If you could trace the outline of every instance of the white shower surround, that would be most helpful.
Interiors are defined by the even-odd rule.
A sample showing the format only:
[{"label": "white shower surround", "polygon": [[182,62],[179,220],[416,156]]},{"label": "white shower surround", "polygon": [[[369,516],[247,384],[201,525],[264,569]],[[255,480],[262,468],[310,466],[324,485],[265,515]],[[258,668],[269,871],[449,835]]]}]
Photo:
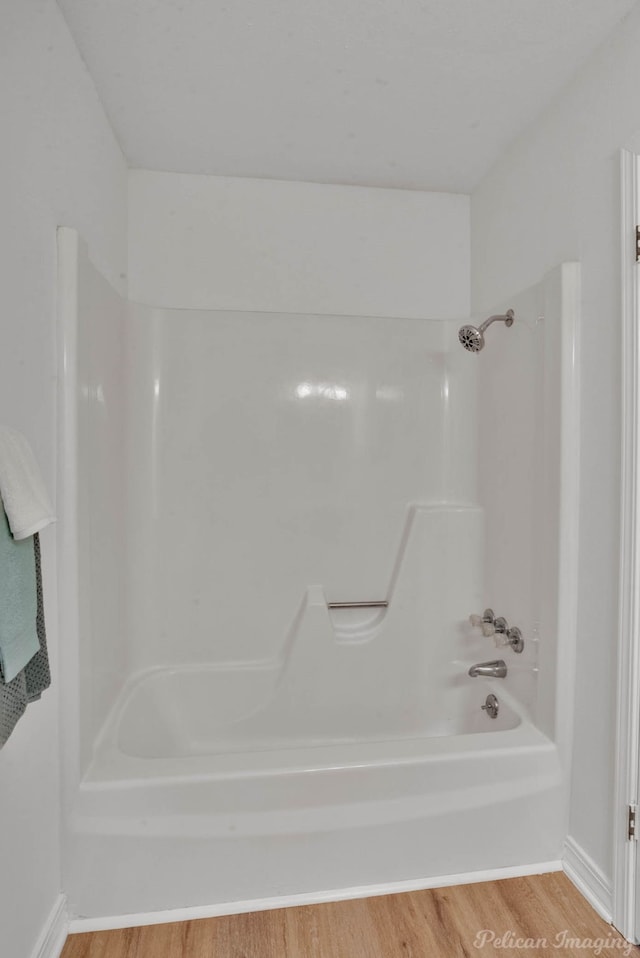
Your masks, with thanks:
[{"label": "white shower surround", "polygon": [[[509,302],[521,320],[509,333],[494,330],[480,361],[457,348],[452,322],[129,309],[100,278],[71,231],[61,231],[65,444],[64,602],[70,640],[67,658],[65,813],[68,830],[67,885],[72,915],[93,920],[193,906],[229,911],[277,896],[336,896],[401,882],[424,885],[503,868],[531,870],[559,859],[566,826],[570,685],[558,682],[572,658],[571,591],[560,594],[560,569],[572,558],[573,447],[565,454],[575,409],[574,358],[577,267],[565,265],[535,289]],[[259,423],[270,416],[266,377],[275,362],[284,411],[316,401],[320,426],[289,420],[274,455],[275,480],[285,486],[271,536],[301,504],[300,491],[313,474],[287,476],[280,463],[287,444],[315,469],[331,455],[354,470],[352,515],[325,507],[307,539],[330,545],[325,554],[285,564],[281,547],[269,563],[268,539],[255,506],[261,483],[249,443],[239,444],[239,464],[229,455],[198,462],[199,425],[171,412],[185,402],[198,414],[225,395],[242,413],[243,387]],[[294,678],[276,736],[267,721],[244,747],[199,721],[226,675],[252,692],[257,673],[279,675],[278,695],[294,662]],[[505,650],[511,674],[503,684],[467,678],[470,662],[495,657],[494,648],[463,624],[495,595],[495,609],[522,627],[528,643],[521,659]],[[373,650],[371,678],[394,676],[386,719],[407,700],[413,710],[397,728],[344,727],[355,676],[367,661],[366,648]],[[233,534],[253,535],[258,552],[254,566],[237,557],[237,575],[216,592],[226,556],[199,510],[209,488],[223,524],[244,504],[248,521]],[[362,625],[358,641],[326,612],[326,599],[388,598],[394,599],[382,621]],[[287,722],[304,718],[304,704],[321,705],[322,695],[336,694],[340,722],[286,734]],[[468,696],[480,700],[495,690],[506,706],[496,731],[480,731]],[[361,418],[356,434],[331,421],[342,391]],[[521,455],[531,446],[533,469],[511,477],[502,450]],[[80,587],[95,556],[97,536],[111,541],[88,590]],[[402,408],[381,425],[362,396],[377,389],[379,408]],[[93,606],[106,581],[117,600],[99,615]],[[74,475],[90,479],[89,500],[75,499]],[[113,338],[99,353],[82,351],[108,328]],[[116,447],[128,431],[127,486]],[[166,705],[165,735],[159,734],[156,687]],[[404,363],[395,366],[390,346],[401,332]],[[222,404],[211,435],[222,436],[229,409]],[[376,526],[369,520],[378,500],[392,504]],[[258,639],[247,603],[256,595],[261,634]],[[319,479],[315,492],[340,490],[329,473]],[[438,708],[419,710],[422,689]],[[102,437],[115,445],[99,463]],[[417,425],[429,438],[423,447],[415,443]],[[518,388],[503,402],[509,374]],[[261,586],[259,570],[269,567],[269,588]],[[95,497],[108,501],[111,511],[95,509]],[[144,709],[156,723],[145,736]],[[83,593],[79,623],[70,614]],[[529,392],[539,375],[545,376],[543,390]],[[323,641],[334,657],[315,654]],[[358,450],[357,437],[366,434],[370,444]],[[184,479],[189,449],[196,458]],[[210,631],[224,625],[212,646]],[[492,520],[483,534],[482,512]]]}]

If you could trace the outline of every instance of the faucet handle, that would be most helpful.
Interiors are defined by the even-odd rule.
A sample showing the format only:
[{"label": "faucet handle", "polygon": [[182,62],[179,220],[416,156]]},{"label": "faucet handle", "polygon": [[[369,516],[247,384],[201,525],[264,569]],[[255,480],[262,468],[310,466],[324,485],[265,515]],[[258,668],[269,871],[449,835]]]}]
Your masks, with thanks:
[{"label": "faucet handle", "polygon": [[500,616],[496,617],[492,609],[487,607],[482,615],[470,614],[469,620],[472,627],[480,627],[485,638],[493,636],[496,647],[509,646],[515,653],[522,653],[524,646],[524,640],[519,627],[509,627],[508,623],[504,617]]},{"label": "faucet handle", "polygon": [[524,639],[521,630],[517,627],[511,627],[500,634],[496,633],[494,639],[496,647],[510,647],[515,653],[521,653],[524,649]]},{"label": "faucet handle", "polygon": [[471,614],[469,617],[470,624],[474,627],[480,627],[486,637],[493,634],[495,630],[493,629],[494,617],[493,609],[488,608],[484,610],[483,615]]},{"label": "faucet handle", "polygon": [[500,616],[492,619],[491,621],[483,620],[482,632],[485,637],[489,637],[494,636],[497,645],[503,644],[499,641],[499,637],[507,633],[508,624],[504,618]]},{"label": "faucet handle", "polygon": [[517,627],[510,627],[506,634],[508,644],[509,644],[514,652],[518,653],[522,653],[524,646],[524,639],[521,630]]}]

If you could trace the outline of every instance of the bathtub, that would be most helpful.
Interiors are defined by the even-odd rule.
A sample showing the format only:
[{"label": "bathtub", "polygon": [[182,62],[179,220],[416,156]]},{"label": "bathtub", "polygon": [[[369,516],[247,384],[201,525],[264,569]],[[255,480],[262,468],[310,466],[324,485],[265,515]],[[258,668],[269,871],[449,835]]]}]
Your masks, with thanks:
[{"label": "bathtub", "polygon": [[[366,712],[302,711],[295,725],[288,721],[290,713],[285,695],[278,696],[275,708],[270,709],[260,701],[265,688],[277,686],[277,668],[244,669],[203,666],[199,668],[159,669],[133,679],[124,691],[99,742],[89,778],[110,764],[109,756],[117,754],[141,767],[169,761],[180,763],[201,758],[224,767],[224,757],[236,753],[244,756],[248,768],[255,767],[256,753],[280,756],[291,750],[339,748],[383,742],[490,735],[518,728],[522,721],[516,706],[498,685],[470,679],[465,685],[456,682],[456,674],[425,693],[420,703],[388,714],[372,705]],[[490,691],[499,696],[499,713],[494,720],[482,708]],[[277,757],[276,769],[283,760]]]},{"label": "bathtub", "polygon": [[[558,867],[567,828],[573,627],[560,577],[558,448],[557,422],[559,366],[548,360],[562,324],[517,325],[482,362],[489,405],[480,449],[500,450],[508,428],[508,462],[478,453],[476,366],[458,346],[455,325],[440,322],[165,310],[122,303],[94,268],[73,233],[62,231],[60,260],[68,297],[61,305],[62,503],[60,529],[64,883],[75,931],[437,885]],[[525,652],[498,649],[468,621],[489,603],[524,631]],[[505,681],[468,677],[469,665],[502,656],[509,665]],[[351,600],[385,600],[384,608],[365,611],[333,608]],[[532,394],[548,405],[516,409],[518,430],[506,414]],[[519,379],[508,407],[502,401],[505,370]],[[496,720],[481,709],[489,692],[501,703]],[[537,316],[538,293],[512,305]],[[563,273],[548,288],[562,302]]]},{"label": "bathtub", "polygon": [[[219,913],[442,884],[473,873],[477,878],[556,868],[561,838],[562,769],[556,747],[496,682],[450,689],[440,699],[439,715],[424,713],[422,728],[376,740],[324,741],[301,734],[284,742],[267,734],[251,743],[256,750],[230,751],[230,738],[203,740],[198,716],[204,704],[194,692],[194,683],[203,697],[210,674],[171,670],[140,676],[127,687],[102,736],[76,799],[70,853],[74,874],[80,875],[77,929],[103,927],[99,916],[117,916],[117,925],[169,917]],[[493,721],[479,707],[490,690],[500,698],[500,715]],[[184,726],[165,735],[167,710],[186,719]],[[107,871],[95,868],[95,861],[118,862]],[[152,708],[154,693],[165,703],[160,713]]]}]

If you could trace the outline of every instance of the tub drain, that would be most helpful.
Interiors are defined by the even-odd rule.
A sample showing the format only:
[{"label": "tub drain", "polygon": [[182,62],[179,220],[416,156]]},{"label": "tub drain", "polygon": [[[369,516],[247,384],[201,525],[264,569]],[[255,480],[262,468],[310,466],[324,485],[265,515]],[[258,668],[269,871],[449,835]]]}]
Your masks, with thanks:
[{"label": "tub drain", "polygon": [[489,694],[486,699],[485,704],[481,708],[486,711],[489,717],[493,719],[497,718],[499,710],[499,702],[495,695]]}]

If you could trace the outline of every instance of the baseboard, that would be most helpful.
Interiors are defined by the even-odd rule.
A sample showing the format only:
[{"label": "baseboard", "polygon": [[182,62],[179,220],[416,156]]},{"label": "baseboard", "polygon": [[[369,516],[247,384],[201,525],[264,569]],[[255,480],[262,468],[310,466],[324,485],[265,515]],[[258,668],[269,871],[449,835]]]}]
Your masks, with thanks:
[{"label": "baseboard", "polygon": [[66,940],[68,931],[67,908],[66,897],[60,894],[42,930],[32,953],[32,958],[59,958]]},{"label": "baseboard", "polygon": [[592,906],[609,924],[612,920],[612,883],[578,843],[573,838],[568,837],[565,842],[563,854],[563,869],[573,883]]},{"label": "baseboard", "polygon": [[80,933],[192,920],[258,911],[370,897],[456,885],[498,880],[563,870],[561,861],[552,861],[520,866],[515,866],[477,872],[442,876],[429,879],[420,879],[307,893],[202,906],[196,906],[152,912],[93,918],[76,918],[69,921],[69,933]]}]

